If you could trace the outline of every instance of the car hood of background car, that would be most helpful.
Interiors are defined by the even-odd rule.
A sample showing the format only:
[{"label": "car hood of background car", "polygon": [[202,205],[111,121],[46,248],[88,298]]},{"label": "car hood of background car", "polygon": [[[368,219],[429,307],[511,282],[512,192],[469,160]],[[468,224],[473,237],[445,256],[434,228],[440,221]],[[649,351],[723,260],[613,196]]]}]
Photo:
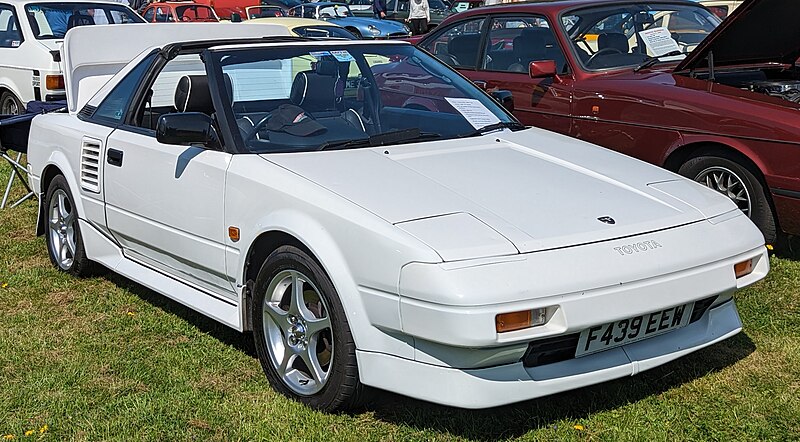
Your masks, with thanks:
[{"label": "car hood of background car", "polygon": [[445,261],[539,251],[624,237],[688,224],[736,209],[730,200],[702,186],[659,168],[602,148],[539,129],[530,129],[471,138],[381,148],[312,153],[261,155],[266,159],[316,183],[408,232],[432,247]]},{"label": "car hood of background car", "polygon": [[708,68],[708,54],[713,53],[713,65],[717,67],[752,64],[777,63],[792,65],[800,58],[800,26],[797,21],[800,16],[800,1],[772,0],[747,0],[740,6],[712,32],[676,67],[676,71]]},{"label": "car hood of background car", "polygon": [[390,20],[380,20],[368,18],[350,17],[343,18],[336,18],[328,20],[340,26],[358,26],[366,28],[371,25],[383,32],[393,32],[404,31],[404,27],[402,23]]}]

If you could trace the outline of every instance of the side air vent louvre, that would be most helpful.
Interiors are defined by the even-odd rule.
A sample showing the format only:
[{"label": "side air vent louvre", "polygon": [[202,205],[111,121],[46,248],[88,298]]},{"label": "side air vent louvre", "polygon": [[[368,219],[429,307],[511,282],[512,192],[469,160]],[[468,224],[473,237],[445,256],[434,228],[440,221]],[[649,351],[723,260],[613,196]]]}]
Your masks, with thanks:
[{"label": "side air vent louvre", "polygon": [[82,108],[78,114],[79,117],[83,119],[84,118],[91,118],[96,110],[97,110],[97,107],[93,106],[87,104]]},{"label": "side air vent louvre", "polygon": [[80,181],[82,189],[90,192],[99,193],[100,189],[100,153],[101,147],[99,141],[90,139],[83,139],[82,144],[80,163]]}]

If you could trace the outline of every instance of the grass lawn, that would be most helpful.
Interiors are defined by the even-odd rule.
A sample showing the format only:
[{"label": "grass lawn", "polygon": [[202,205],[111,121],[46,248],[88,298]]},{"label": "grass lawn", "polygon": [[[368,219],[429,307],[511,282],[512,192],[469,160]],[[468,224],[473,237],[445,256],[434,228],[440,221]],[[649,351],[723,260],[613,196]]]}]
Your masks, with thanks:
[{"label": "grass lawn", "polygon": [[[92,279],[76,279],[60,273],[49,264],[44,239],[34,237],[35,203],[28,202],[17,208],[0,210],[0,437],[14,435],[14,440],[428,440],[691,440],[800,440],[800,261],[772,258],[772,271],[767,280],[736,295],[745,331],[725,342],[637,376],[498,409],[471,411],[441,407],[386,393],[368,410],[351,414],[328,415],[312,411],[273,392],[262,374],[250,335],[241,335],[128,280],[112,274]],[[5,184],[9,168],[0,166],[0,180]]]}]

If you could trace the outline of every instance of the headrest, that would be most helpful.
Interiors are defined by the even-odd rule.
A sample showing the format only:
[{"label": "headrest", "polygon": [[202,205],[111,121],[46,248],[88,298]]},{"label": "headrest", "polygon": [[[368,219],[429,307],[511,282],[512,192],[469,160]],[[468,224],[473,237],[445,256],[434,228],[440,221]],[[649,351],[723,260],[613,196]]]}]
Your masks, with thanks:
[{"label": "headrest", "polygon": [[630,50],[628,43],[628,39],[623,33],[600,33],[597,40],[598,46],[598,50],[606,49],[607,48],[616,49],[623,53],[628,53]]},{"label": "headrest", "polygon": [[534,42],[543,46],[551,46],[555,44],[555,38],[551,29],[543,27],[529,27],[531,28],[526,28],[521,31],[520,36],[532,43]]},{"label": "headrest", "polygon": [[335,100],[336,96],[335,92],[336,80],[333,76],[322,75],[313,71],[304,71],[299,73],[295,76],[290,93],[290,99],[293,104],[301,107],[308,112],[329,111],[336,109]]},{"label": "headrest", "polygon": [[545,58],[546,48],[544,41],[532,34],[522,34],[516,37],[515,37],[512,43],[512,51],[516,58],[521,61],[528,62],[536,60],[540,60]]},{"label": "headrest", "polygon": [[206,75],[184,75],[178,82],[175,93],[175,106],[179,112],[202,112],[211,115],[214,110]]},{"label": "headrest", "polygon": [[74,27],[88,25],[95,25],[94,18],[88,15],[78,14],[74,14],[69,17],[67,25],[68,30]]},{"label": "headrest", "polygon": [[448,45],[448,53],[455,58],[461,63],[469,66],[474,65],[479,48],[481,35],[479,34],[469,34],[465,35],[457,36],[449,40]]},{"label": "headrest", "polygon": [[327,76],[337,76],[339,68],[339,62],[336,60],[326,59],[322,59],[316,63],[316,67],[315,72],[320,75]]}]

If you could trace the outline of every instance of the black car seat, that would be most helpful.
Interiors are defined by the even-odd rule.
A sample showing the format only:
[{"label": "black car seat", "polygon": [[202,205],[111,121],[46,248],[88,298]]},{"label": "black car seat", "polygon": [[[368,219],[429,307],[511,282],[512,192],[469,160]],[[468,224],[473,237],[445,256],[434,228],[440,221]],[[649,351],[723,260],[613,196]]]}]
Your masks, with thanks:
[{"label": "black car seat", "polygon": [[449,60],[444,60],[450,65],[458,67],[468,67],[475,68],[478,54],[481,36],[480,34],[468,34],[452,37],[448,42],[448,47],[447,51],[449,56]]},{"label": "black car seat", "polygon": [[[533,61],[545,59],[546,54],[545,47],[545,41],[543,37],[538,28],[530,28],[524,30],[520,35],[514,38],[513,43],[512,50],[515,56],[516,62],[509,66],[509,71],[514,72],[528,72],[529,63]],[[534,32],[523,32],[525,31],[536,31]]]},{"label": "black car seat", "polygon": [[88,15],[78,14],[74,14],[69,17],[67,25],[67,30],[71,29],[78,26],[94,25],[95,23],[93,17]]},{"label": "black car seat", "polygon": [[177,112],[201,112],[211,116],[214,112],[213,104],[207,78],[205,75],[184,75],[178,82],[174,97],[175,105]]},{"label": "black car seat", "polygon": [[597,43],[598,45],[598,51],[605,49],[615,49],[624,54],[628,54],[630,50],[627,37],[621,33],[602,33],[598,35]]}]

